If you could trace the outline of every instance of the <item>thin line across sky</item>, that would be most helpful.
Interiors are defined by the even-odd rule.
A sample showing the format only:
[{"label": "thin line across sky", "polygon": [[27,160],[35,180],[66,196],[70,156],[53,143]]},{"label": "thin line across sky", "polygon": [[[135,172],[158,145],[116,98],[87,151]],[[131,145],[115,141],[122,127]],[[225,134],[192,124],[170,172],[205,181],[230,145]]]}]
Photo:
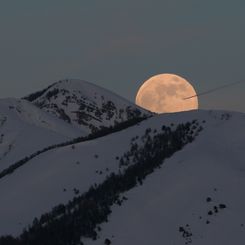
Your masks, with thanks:
[{"label": "thin line across sky", "polygon": [[187,100],[195,97],[199,97],[213,92],[229,87],[242,83],[244,83],[245,81],[245,80],[241,80],[243,81],[238,81],[231,83],[230,83],[217,87],[213,89],[208,90],[197,94],[195,95],[190,96],[185,98],[183,98],[183,100]]}]

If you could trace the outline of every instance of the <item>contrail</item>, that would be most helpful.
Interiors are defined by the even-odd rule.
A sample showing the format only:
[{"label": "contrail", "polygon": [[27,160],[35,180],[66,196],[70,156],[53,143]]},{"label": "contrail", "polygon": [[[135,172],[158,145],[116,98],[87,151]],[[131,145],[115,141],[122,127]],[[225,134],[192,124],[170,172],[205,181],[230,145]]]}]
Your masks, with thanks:
[{"label": "contrail", "polygon": [[241,84],[239,83],[244,83],[245,81],[245,80],[243,81],[239,81],[227,84],[217,87],[213,89],[208,90],[204,92],[191,96],[184,98],[182,99],[185,100],[190,99],[196,97],[197,97],[211,93],[216,91],[219,90],[229,87],[233,86],[234,85]]}]

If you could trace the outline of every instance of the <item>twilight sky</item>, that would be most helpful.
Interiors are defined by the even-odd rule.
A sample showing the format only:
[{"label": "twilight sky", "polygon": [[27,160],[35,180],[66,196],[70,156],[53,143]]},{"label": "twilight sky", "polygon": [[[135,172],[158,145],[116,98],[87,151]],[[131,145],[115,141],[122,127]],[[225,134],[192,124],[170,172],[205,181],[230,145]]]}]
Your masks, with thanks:
[{"label": "twilight sky", "polygon": [[[140,85],[151,76],[160,73],[175,73],[188,79],[199,93],[227,83],[245,80],[245,13],[245,0],[185,0],[102,0],[86,0],[82,1],[52,0],[35,1],[31,0],[2,0],[0,6],[0,97],[20,97],[33,91],[41,89],[60,79],[67,78],[79,78],[92,82],[115,92],[133,101]],[[244,83],[200,97],[200,108],[223,109],[241,111],[245,112],[245,83]]]}]

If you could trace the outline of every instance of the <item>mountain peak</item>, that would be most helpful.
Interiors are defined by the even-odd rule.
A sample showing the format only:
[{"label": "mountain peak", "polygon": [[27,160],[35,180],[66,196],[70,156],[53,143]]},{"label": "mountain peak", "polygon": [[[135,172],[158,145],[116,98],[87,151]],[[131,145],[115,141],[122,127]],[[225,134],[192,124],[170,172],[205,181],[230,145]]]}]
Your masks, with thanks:
[{"label": "mountain peak", "polygon": [[146,111],[116,94],[98,86],[86,81],[75,79],[65,79],[57,82],[42,90],[29,95],[24,98],[45,111],[52,114],[65,121],[78,127],[83,127],[83,129],[89,133],[99,130],[100,128],[113,126],[118,123],[126,121],[133,118],[140,117],[149,116],[150,112]]}]

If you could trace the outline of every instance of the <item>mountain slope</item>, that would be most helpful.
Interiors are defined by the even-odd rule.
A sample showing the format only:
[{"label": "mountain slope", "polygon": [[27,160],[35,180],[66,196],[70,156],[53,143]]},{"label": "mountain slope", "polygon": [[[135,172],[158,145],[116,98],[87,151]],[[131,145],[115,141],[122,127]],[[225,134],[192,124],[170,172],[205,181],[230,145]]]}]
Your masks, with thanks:
[{"label": "mountain slope", "polygon": [[101,226],[102,231],[97,241],[86,241],[85,245],[92,245],[103,244],[107,238],[115,245],[132,244],[180,244],[210,245],[225,244],[243,245],[245,241],[245,215],[244,211],[245,201],[244,195],[245,179],[244,147],[245,143],[245,114],[226,114],[215,112],[210,112],[205,119],[208,123],[210,116],[218,120],[210,127],[205,126],[204,130],[194,143],[189,145],[181,151],[177,153],[164,164],[162,169],[154,173],[145,181],[144,185],[136,188],[124,194],[128,199],[122,207],[114,206],[109,222]]},{"label": "mountain slope", "polygon": [[13,99],[1,99],[0,102],[0,170],[4,169],[18,160],[29,155],[34,152],[43,148],[51,144],[54,144],[87,134],[80,129],[74,127],[44,112],[35,106],[25,100]]},{"label": "mountain slope", "polygon": [[[241,244],[234,240],[234,235],[238,241],[244,241],[242,223],[245,218],[243,208],[245,201],[242,197],[245,177],[244,172],[243,154],[245,118],[243,114],[219,112],[204,112],[200,111],[156,116],[123,131],[98,139],[50,151],[37,157],[10,175],[0,180],[0,192],[2,196],[2,202],[0,228],[1,234],[19,234],[23,228],[30,224],[34,217],[38,217],[43,213],[49,211],[54,206],[60,203],[66,203],[74,197],[88,190],[91,185],[102,183],[110,173],[121,171],[119,157],[123,156],[132,146],[132,142],[137,141],[139,145],[143,143],[145,133],[150,128],[152,137],[162,130],[162,125],[168,125],[173,128],[179,123],[197,120],[202,124],[203,130],[194,142],[188,145],[172,157],[164,161],[163,167],[147,177],[142,186],[135,188],[123,194],[129,199],[120,206],[116,205],[112,208],[112,214],[109,218],[109,222],[101,226],[102,230],[99,234],[100,239],[96,241],[84,240],[85,244],[103,244],[105,239],[109,239],[115,244],[163,244],[183,244],[187,243],[200,244],[218,244],[222,241],[230,241],[228,237],[233,237],[233,244]],[[225,223],[225,234],[220,226]],[[223,208],[220,204],[225,204],[227,208]],[[209,196],[212,201],[207,201]],[[212,210],[212,215],[207,214]],[[216,212],[214,206],[218,206]],[[211,224],[206,224],[207,220]]]},{"label": "mountain slope", "polygon": [[31,102],[43,110],[56,116],[57,117],[82,129],[88,133],[94,132],[104,127],[114,126],[116,124],[137,117],[146,115],[150,115],[150,113],[140,108],[121,97],[105,89],[85,81],[77,80],[62,80],[41,91],[30,95],[24,98]]},{"label": "mountain slope", "polygon": [[[76,195],[74,189],[78,189],[80,194],[87,191],[91,185],[103,182],[110,173],[119,171],[119,157],[123,156],[125,152],[131,148],[131,139],[138,135],[140,141],[141,137],[145,134],[146,129],[150,127],[160,132],[163,124],[169,124],[175,120],[172,114],[169,119],[165,116],[151,118],[137,125],[117,133],[112,134],[95,140],[84,142],[56,149],[46,152],[31,160],[11,174],[6,176],[0,180],[0,192],[3,196],[0,212],[1,219],[0,224],[0,235],[11,233],[18,234],[25,227],[32,222],[33,219],[48,211],[57,204],[62,203],[66,203]],[[192,120],[192,116],[187,116],[183,121]],[[19,193],[22,193],[20,198]]]}]

